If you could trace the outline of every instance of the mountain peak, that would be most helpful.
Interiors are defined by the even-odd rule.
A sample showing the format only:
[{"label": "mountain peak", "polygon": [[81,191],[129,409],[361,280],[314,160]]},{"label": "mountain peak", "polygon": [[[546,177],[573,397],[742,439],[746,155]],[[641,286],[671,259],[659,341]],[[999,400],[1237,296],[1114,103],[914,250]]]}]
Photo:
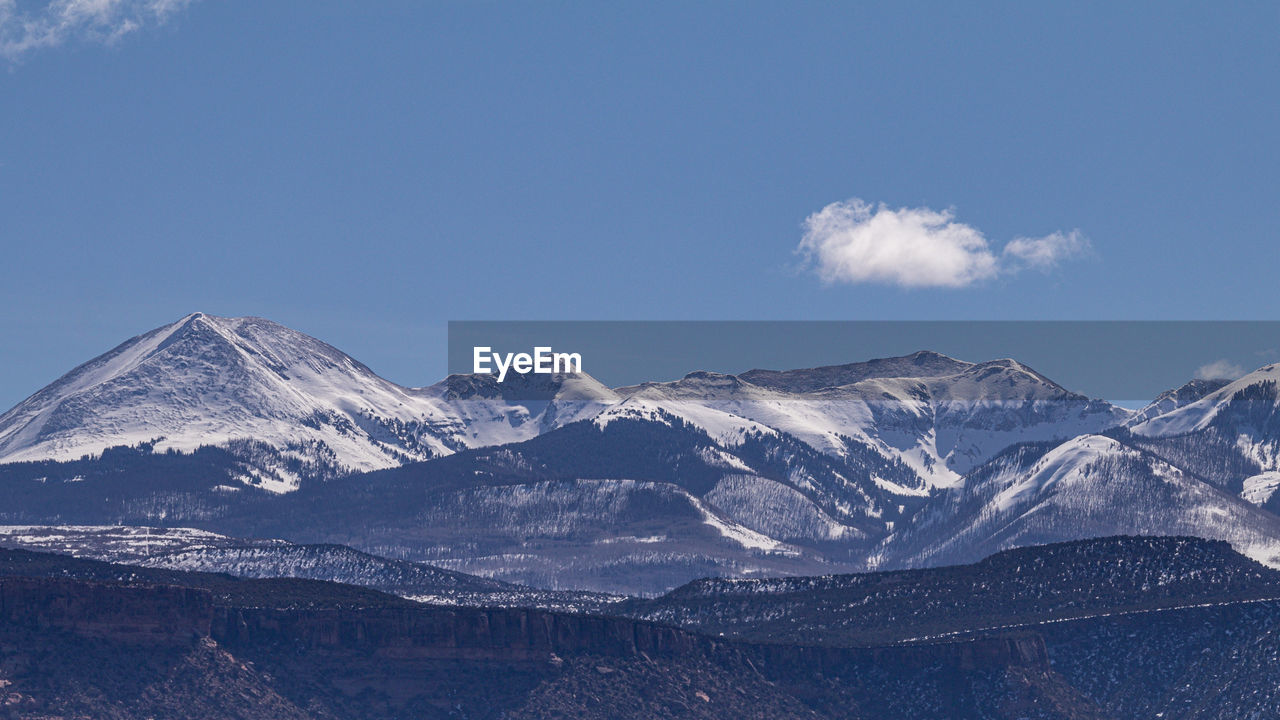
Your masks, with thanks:
[{"label": "mountain peak", "polygon": [[0,462],[53,459],[70,460],[118,446],[150,445],[157,450],[191,451],[207,445],[229,448],[245,460],[245,480],[273,491],[291,490],[301,482],[300,465],[317,477],[384,468],[451,453],[464,448],[526,440],[543,431],[593,414],[619,397],[586,374],[513,378],[501,384],[482,376],[453,376],[434,386],[412,390],[388,381],[341,351],[313,337],[261,317],[222,317],[196,312],[127,341],[72,370],[0,417]]},{"label": "mountain peak", "polygon": [[1022,382],[1029,382],[1057,391],[1068,392],[1065,388],[1032,368],[1012,358],[1000,358],[975,364],[966,369],[962,374],[971,377],[980,382],[991,382],[999,378],[1012,385]]},{"label": "mountain peak", "polygon": [[936,362],[962,362],[955,359],[942,353],[930,350],[919,350],[904,357],[918,365]]},{"label": "mountain peak", "polygon": [[755,385],[790,392],[811,392],[827,388],[843,386],[870,379],[887,378],[924,378],[956,375],[974,365],[933,351],[921,350],[905,356],[874,359],[862,362],[783,371],[776,370],[754,369],[741,374],[740,378]]},{"label": "mountain peak", "polygon": [[[1152,436],[1168,436],[1199,430],[1214,424],[1231,423],[1247,416],[1259,429],[1280,417],[1280,392],[1276,389],[1280,381],[1280,364],[1268,364],[1233,381],[1228,382],[1192,401],[1174,407],[1168,411],[1148,417],[1132,426],[1135,433]],[[1222,381],[1200,381],[1208,389],[1208,384]]]},{"label": "mountain peak", "polygon": [[380,378],[344,353],[314,338],[259,317],[224,318],[197,312],[138,336],[77,367],[0,417],[0,460],[9,461],[44,459],[73,459],[119,445],[135,445],[163,437],[157,448],[189,451],[203,445],[219,445],[240,440],[281,448],[312,442],[328,447],[330,462],[340,467],[365,470],[396,465],[406,457],[426,458],[444,449],[441,443],[419,438],[406,444],[391,433],[373,429],[386,421],[410,422],[434,415],[435,407],[414,397],[405,389]]},{"label": "mountain peak", "polygon": [[1127,424],[1132,425],[1137,425],[1200,400],[1210,394],[1219,390],[1229,384],[1230,380],[1220,379],[1194,379],[1177,388],[1164,391],[1134,415]]}]

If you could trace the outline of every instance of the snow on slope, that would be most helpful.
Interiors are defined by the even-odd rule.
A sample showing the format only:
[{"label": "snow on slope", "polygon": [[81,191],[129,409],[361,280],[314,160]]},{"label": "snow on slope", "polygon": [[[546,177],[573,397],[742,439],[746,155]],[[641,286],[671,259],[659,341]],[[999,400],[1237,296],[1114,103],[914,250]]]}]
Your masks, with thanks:
[{"label": "snow on slope", "polygon": [[1133,431],[1138,434],[1155,437],[1166,437],[1205,429],[1210,426],[1231,403],[1238,398],[1244,401],[1251,392],[1268,396],[1271,409],[1280,408],[1280,394],[1276,394],[1276,386],[1280,381],[1280,364],[1272,364],[1263,367],[1236,380],[1190,404],[1172,409],[1133,426]]},{"label": "snow on slope", "polygon": [[133,526],[52,526],[46,525],[30,526],[0,525],[0,547],[19,548],[115,562],[134,564],[151,557],[168,553],[243,546],[251,543],[260,548],[282,547],[288,544],[281,540],[250,540],[230,537],[200,529],[176,527],[168,528]]},{"label": "snow on slope", "polygon": [[1151,455],[1104,436],[1084,435],[1063,443],[1038,456],[1032,448],[1015,449],[966,479],[966,486],[948,491],[925,507],[911,527],[884,540],[878,562],[883,567],[917,567],[972,561],[1006,548],[1113,535],[1186,535],[1228,541],[1240,552],[1271,566],[1280,566],[1280,519],[1244,500],[1200,480]]},{"label": "snow on slope", "polygon": [[437,414],[432,428],[453,450],[506,444],[531,439],[541,433],[576,421],[591,419],[620,400],[614,392],[586,374],[559,374],[546,376],[525,376],[511,375],[501,384],[494,376],[453,375],[432,386],[411,392],[430,403]]},{"label": "snow on slope", "polygon": [[752,475],[728,475],[719,481],[702,499],[739,524],[769,537],[789,542],[826,542],[865,537],[866,533],[836,521],[802,493],[781,483]]},{"label": "snow on slope", "polygon": [[1246,478],[1243,482],[1242,498],[1256,505],[1262,505],[1268,502],[1280,486],[1280,472],[1270,471]]},{"label": "snow on slope", "polygon": [[[843,450],[842,430],[847,430],[846,435],[860,431],[873,421],[870,411],[859,397],[828,399],[805,393],[794,393],[756,386],[735,376],[697,371],[678,381],[666,383],[650,383],[618,390],[630,402],[656,406],[702,427],[714,437],[739,429],[730,424],[717,422],[724,415],[734,418],[739,426],[761,425],[791,434],[815,448],[835,455]],[[716,419],[709,418],[708,409],[715,411]]]},{"label": "snow on slope", "polygon": [[137,526],[0,526],[0,547],[37,551],[146,567],[260,578],[306,578],[368,587],[423,602],[454,605],[496,607],[534,607],[575,612],[598,612],[623,598],[587,593],[557,593],[504,583],[421,564],[376,556],[341,545],[300,545],[281,540],[235,538],[193,528],[164,528]]},{"label": "snow on slope", "polygon": [[9,461],[44,458],[71,459],[115,445],[132,445],[160,438],[155,448],[185,450],[247,437],[280,448],[307,441],[321,441],[335,453],[342,464],[355,470],[392,466],[402,453],[421,459],[445,450],[440,440],[427,436],[414,445],[387,442],[370,426],[387,421],[411,422],[432,414],[433,409],[406,390],[385,381],[340,351],[296,331],[256,318],[216,318],[198,313],[134,339],[79,367],[0,417],[0,460]]},{"label": "snow on slope", "polygon": [[[928,487],[947,487],[958,481],[961,475],[1012,443],[1060,438],[1099,431],[1123,423],[1129,411],[1070,392],[1013,360],[999,360],[977,364],[965,363],[932,353],[918,353],[912,356],[869,363],[874,370],[854,365],[803,371],[754,371],[738,376],[699,372],[670,383],[649,383],[617,390],[627,401],[661,408],[707,430],[715,438],[742,431],[749,421],[795,436],[816,449],[837,456],[844,456],[853,442],[873,447],[886,457],[900,460],[914,469]],[[912,358],[927,360],[927,377],[892,377],[884,374],[918,367]],[[810,389],[822,381],[838,381],[850,378],[862,378],[846,385]],[[707,408],[735,417],[737,425],[726,425],[721,416],[707,417]],[[770,383],[765,387],[748,381],[751,376]]]},{"label": "snow on slope", "polygon": [[1280,471],[1280,364],[1272,364],[1261,368],[1195,401],[1131,426],[1135,436],[1149,439],[1154,446],[1167,445],[1170,452],[1176,452],[1187,461],[1209,460],[1205,467],[1187,466],[1222,486],[1242,491],[1242,496],[1259,503],[1267,502],[1273,493],[1265,473]]},{"label": "snow on slope", "polygon": [[597,414],[592,420],[597,427],[603,429],[613,422],[624,419],[652,422],[670,425],[672,416],[698,427],[719,445],[730,448],[739,446],[745,437],[754,434],[776,436],[778,431],[763,424],[699,402],[676,399],[653,401],[646,398],[632,396]]},{"label": "snow on slope", "polygon": [[973,364],[929,353],[810,370],[749,372],[740,377],[698,371],[679,381],[610,390],[586,375],[518,376],[499,384],[493,376],[455,375],[427,388],[405,388],[385,380],[344,353],[309,336],[260,318],[219,318],[198,313],[135,338],[77,368],[0,417],[0,462],[45,459],[73,459],[111,447],[155,442],[154,449],[188,451],[204,445],[234,446],[247,482],[276,492],[294,490],[307,474],[332,475],[391,467],[471,448],[519,442],[572,422],[593,418],[602,426],[621,416],[655,418],[661,410],[703,429],[724,447],[733,448],[749,435],[788,434],[836,458],[873,453],[911,468],[918,478],[889,485],[911,495],[954,484],[964,473],[1011,443],[1091,433],[1124,421],[1125,411],[1069,392],[1011,359]]},{"label": "snow on slope", "polygon": [[756,369],[745,372],[737,377],[758,386],[791,392],[810,392],[832,387],[838,387],[873,378],[917,378],[940,377],[955,375],[970,367],[970,363],[954,359],[936,352],[921,350],[906,356],[875,359],[849,364],[783,371]]},{"label": "snow on slope", "polygon": [[1209,380],[1195,379],[1178,388],[1165,391],[1131,417],[1126,424],[1130,426],[1135,426],[1200,400],[1209,394],[1216,391],[1230,383],[1225,380]]},{"label": "snow on slope", "polygon": [[[111,447],[156,441],[155,449],[189,451],[201,446],[248,441],[280,453],[281,457],[328,464],[341,471],[373,470],[446,454],[458,449],[528,439],[545,429],[542,416],[551,413],[553,426],[593,413],[617,398],[589,377],[560,376],[545,400],[520,404],[492,392],[457,393],[456,380],[421,389],[405,388],[385,380],[335,348],[299,332],[260,318],[220,318],[197,313],[140,336],[78,367],[0,417],[0,462],[45,459],[73,459]],[[268,490],[285,491],[295,488],[299,479],[281,468],[285,463],[279,459],[247,468],[248,478]],[[557,401],[557,389],[565,389],[563,408]]]}]

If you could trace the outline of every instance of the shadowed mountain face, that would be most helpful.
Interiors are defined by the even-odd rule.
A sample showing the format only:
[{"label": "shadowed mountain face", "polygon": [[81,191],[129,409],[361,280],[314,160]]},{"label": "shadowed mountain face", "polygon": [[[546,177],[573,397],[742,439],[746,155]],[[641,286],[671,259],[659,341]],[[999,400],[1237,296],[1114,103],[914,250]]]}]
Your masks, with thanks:
[{"label": "shadowed mountain face", "polygon": [[[238,538],[185,528],[170,529],[121,526],[0,526],[0,547],[40,553],[16,553],[7,561],[10,571],[19,574],[45,573],[46,552],[73,556],[76,560],[61,558],[58,566],[66,576],[103,580],[131,579],[161,584],[172,583],[176,571],[197,571],[210,578],[227,575],[245,578],[292,578],[344,583],[418,601],[446,605],[499,607],[534,607],[571,612],[604,612],[624,598],[594,593],[545,590],[516,585],[423,564],[377,556],[340,545],[300,545],[278,540]],[[116,575],[117,566],[103,563],[126,563],[132,566],[124,577]]]},{"label": "shadowed mountain face", "polygon": [[1007,550],[970,565],[864,574],[758,579],[701,579],[650,600],[629,600],[617,609],[630,615],[698,629],[709,634],[768,642],[803,642],[838,646],[907,641],[969,634],[986,629],[1117,613],[1146,612],[1192,605],[1280,598],[1280,573],[1234,552],[1227,543],[1182,537],[1114,537]]},{"label": "shadowed mountain face", "polygon": [[622,609],[631,619],[532,610],[421,605],[361,588],[306,580],[266,580],[124,566],[23,551],[0,551],[0,672],[9,713],[19,716],[321,718],[483,717],[700,717],[920,718],[1086,720],[1135,717],[1218,718],[1267,717],[1279,698],[1276,632],[1280,627],[1280,575],[1216,543],[1190,538],[1114,538],[1008,551],[972,566],[850,576],[699,582],[650,601],[632,601]]},{"label": "shadowed mountain face", "polygon": [[25,715],[77,713],[97,717],[270,717],[392,718],[403,717],[729,717],[908,718],[941,713],[958,718],[1038,717],[1070,720],[1105,717],[1098,707],[1051,670],[1042,641],[1034,637],[996,637],[913,647],[837,648],[733,643],[643,621],[509,609],[444,608],[418,605],[329,583],[247,580],[169,571],[166,586],[140,581],[125,567],[6,550],[0,553],[0,662],[11,707]]}]

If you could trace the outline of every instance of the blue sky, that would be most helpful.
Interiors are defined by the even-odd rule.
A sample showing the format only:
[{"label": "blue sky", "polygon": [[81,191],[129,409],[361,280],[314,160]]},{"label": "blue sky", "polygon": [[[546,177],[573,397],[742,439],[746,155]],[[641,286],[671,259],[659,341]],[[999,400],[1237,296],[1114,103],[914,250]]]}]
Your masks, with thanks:
[{"label": "blue sky", "polygon": [[[266,316],[330,341],[401,384],[433,383],[445,370],[445,322],[451,319],[1278,319],[1276,206],[1280,195],[1280,7],[1273,3],[774,3],[232,2],[163,0],[0,0],[0,400],[5,408],[77,364],[130,336],[194,311]],[[968,242],[956,261],[922,278],[917,269]],[[1011,252],[1015,238],[1037,243],[1051,255]]]}]

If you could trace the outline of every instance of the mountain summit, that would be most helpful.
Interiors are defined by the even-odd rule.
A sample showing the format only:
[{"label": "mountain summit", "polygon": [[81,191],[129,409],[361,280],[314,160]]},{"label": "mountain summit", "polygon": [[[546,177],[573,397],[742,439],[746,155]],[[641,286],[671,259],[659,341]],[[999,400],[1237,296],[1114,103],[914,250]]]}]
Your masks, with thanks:
[{"label": "mountain summit", "polygon": [[279,492],[297,487],[301,472],[324,475],[384,468],[451,453],[457,449],[527,439],[544,429],[537,414],[548,412],[565,420],[574,418],[573,409],[588,405],[592,389],[607,400],[609,391],[587,377],[573,378],[569,411],[556,405],[556,387],[535,410],[494,397],[459,398],[446,383],[422,389],[405,388],[378,376],[366,366],[324,342],[271,321],[256,317],[224,318],[197,312],[128,341],[71,371],[0,417],[0,462],[45,459],[73,459],[119,445],[153,444],[155,450],[191,451],[201,446],[232,446],[251,459],[243,480]]}]

